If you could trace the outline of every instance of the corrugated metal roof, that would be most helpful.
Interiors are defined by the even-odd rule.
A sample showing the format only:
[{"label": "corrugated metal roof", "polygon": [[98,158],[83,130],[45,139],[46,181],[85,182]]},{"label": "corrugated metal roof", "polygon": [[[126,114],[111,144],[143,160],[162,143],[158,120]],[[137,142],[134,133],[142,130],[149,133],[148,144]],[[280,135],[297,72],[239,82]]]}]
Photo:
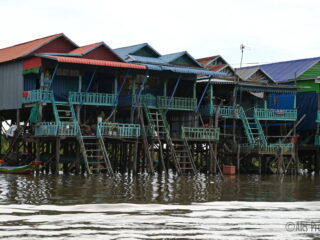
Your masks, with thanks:
[{"label": "corrugated metal roof", "polygon": [[244,68],[238,69],[236,69],[236,73],[244,80],[246,81],[247,80],[255,73],[261,68],[257,67],[252,67],[254,68],[250,68],[246,69],[248,68],[242,69]]},{"label": "corrugated metal roof", "polygon": [[246,68],[236,69],[236,72],[240,77],[242,79],[245,81],[248,81],[252,75],[253,75],[259,71],[260,71],[265,75],[266,79],[269,79],[274,82],[272,78],[265,72],[267,71],[265,71],[259,67],[253,67],[251,68]]},{"label": "corrugated metal roof", "polygon": [[[258,83],[247,82],[237,81],[233,81],[218,79],[211,79],[210,83],[212,84],[229,85],[236,85],[234,86],[241,89],[241,90],[257,92],[262,92],[260,91],[266,92],[287,93],[296,93],[299,88],[301,88],[301,87],[290,85],[279,85],[271,84],[273,85]],[[204,79],[202,80],[198,80],[197,83],[206,83],[210,80],[208,79]]]},{"label": "corrugated metal roof", "polygon": [[83,46],[75,49],[69,52],[69,54],[79,54],[83,55],[99,46],[100,46],[104,43],[102,42],[97,42],[99,43],[95,43]]},{"label": "corrugated metal roof", "polygon": [[[101,46],[105,47],[105,48],[113,54],[118,60],[122,62],[123,60],[117,53],[104,42],[103,41],[101,42],[95,43],[80,47],[68,53],[68,54],[73,55],[75,55],[84,56]],[[51,55],[55,55],[57,54],[53,54]]]},{"label": "corrugated metal roof", "polygon": [[281,82],[294,79],[303,73],[308,69],[315,64],[320,61],[320,57],[314,57],[316,58],[311,58],[280,62],[253,66],[241,68],[242,69],[248,69],[252,68],[259,67],[265,71],[273,80],[277,82]]},{"label": "corrugated metal roof", "polygon": [[174,66],[166,65],[147,64],[144,63],[138,63],[146,66],[149,70],[162,71],[169,71],[178,73],[187,74],[202,75],[213,76],[217,77],[228,76],[224,73],[213,72],[205,69],[200,69],[185,67]]},{"label": "corrugated metal roof", "polygon": [[128,62],[140,62],[144,63],[159,64],[166,64],[168,63],[159,58],[147,57],[132,55],[128,55],[128,58],[126,58],[127,63]]},{"label": "corrugated metal roof", "polygon": [[147,46],[150,49],[159,57],[162,55],[158,53],[158,52],[147,43],[141,43],[143,44],[139,44],[125,47],[113,49],[121,58],[125,60],[128,55],[133,54],[139,50]]},{"label": "corrugated metal roof", "polygon": [[181,51],[183,52],[180,52],[168,54],[163,55],[160,57],[158,57],[166,62],[171,63],[178,59],[179,58],[185,55],[191,59],[194,63],[200,67],[202,67],[202,65],[186,51]]},{"label": "corrugated metal roof", "polygon": [[213,56],[202,58],[197,59],[197,61],[201,63],[202,65],[206,66],[219,57],[221,56],[219,55],[215,55],[217,56]]},{"label": "corrugated metal roof", "polygon": [[46,58],[60,62],[66,63],[83,64],[87,65],[104,66],[109,67],[122,68],[137,69],[146,70],[147,68],[146,66],[128,63],[118,62],[113,61],[97,60],[84,58],[68,57],[63,56],[43,55],[39,55],[40,57],[45,58]]},{"label": "corrugated metal roof", "polygon": [[[9,47],[1,49],[0,50],[0,63],[9,61],[17,59],[28,55],[48,43],[62,36],[64,36],[65,37],[63,33],[58,33],[60,34],[57,34],[41,38],[27,42],[16,45]],[[73,43],[76,47],[78,47],[77,45]]]}]

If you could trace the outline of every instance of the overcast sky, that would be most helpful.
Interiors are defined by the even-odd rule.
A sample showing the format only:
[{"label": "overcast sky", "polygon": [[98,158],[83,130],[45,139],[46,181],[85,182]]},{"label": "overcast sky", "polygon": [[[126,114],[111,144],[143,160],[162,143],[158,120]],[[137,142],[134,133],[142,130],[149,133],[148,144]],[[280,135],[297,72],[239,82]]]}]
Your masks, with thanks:
[{"label": "overcast sky", "polygon": [[237,65],[240,61],[240,44],[250,47],[244,51],[244,63],[261,63],[320,56],[320,13],[320,0],[314,0],[198,0],[194,1],[184,0],[162,0],[158,1],[146,0],[46,0],[0,0],[0,48],[12,45],[53,34],[62,32],[79,45],[84,45],[100,41],[104,41],[113,48],[147,42],[162,54],[187,50],[192,55],[197,58],[221,54],[230,64]]}]

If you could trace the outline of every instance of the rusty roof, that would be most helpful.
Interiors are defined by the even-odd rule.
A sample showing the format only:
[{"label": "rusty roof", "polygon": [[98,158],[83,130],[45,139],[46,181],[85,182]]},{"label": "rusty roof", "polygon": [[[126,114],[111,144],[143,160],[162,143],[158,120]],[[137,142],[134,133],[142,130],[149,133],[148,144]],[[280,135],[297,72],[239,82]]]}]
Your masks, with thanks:
[{"label": "rusty roof", "polygon": [[30,55],[31,54],[38,49],[48,43],[62,36],[64,36],[65,37],[63,33],[58,33],[60,34],[56,34],[49,36],[41,38],[27,42],[19,44],[9,47],[1,49],[0,50],[0,63],[1,63],[13,60]]},{"label": "rusty roof", "polygon": [[221,56],[217,55],[215,56],[213,56],[202,58],[197,59],[197,61],[201,63],[201,64],[205,66],[207,65],[214,60],[219,57]]},{"label": "rusty roof", "polygon": [[129,63],[118,62],[114,61],[98,60],[85,58],[71,57],[63,56],[59,56],[43,54],[39,54],[40,57],[49,59],[64,63],[82,64],[86,65],[103,66],[107,67],[124,68],[137,69],[146,70],[147,68],[146,66]]},{"label": "rusty roof", "polygon": [[104,43],[102,42],[97,42],[99,43],[95,43],[83,46],[75,49],[69,52],[69,54],[78,54],[83,55],[91,51],[97,47],[98,47]]}]

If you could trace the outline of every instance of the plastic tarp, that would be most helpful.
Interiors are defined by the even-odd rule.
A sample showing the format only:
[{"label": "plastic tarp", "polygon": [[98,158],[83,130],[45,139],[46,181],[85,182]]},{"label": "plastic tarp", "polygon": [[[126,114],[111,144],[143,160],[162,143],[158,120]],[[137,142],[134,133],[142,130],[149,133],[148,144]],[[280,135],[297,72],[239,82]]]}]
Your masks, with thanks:
[{"label": "plastic tarp", "polygon": [[294,95],[292,94],[278,94],[272,93],[274,94],[269,94],[268,99],[268,108],[273,109],[293,109],[294,103]]},{"label": "plastic tarp", "polygon": [[298,125],[297,130],[309,130],[316,129],[316,125],[317,109],[317,104],[318,98],[316,92],[302,92],[304,93],[299,93],[298,92],[297,97],[298,121],[305,113],[307,115],[306,116],[302,122]]},{"label": "plastic tarp", "polygon": [[36,123],[38,120],[38,114],[39,108],[39,104],[35,104],[32,108],[30,112],[30,114],[29,119],[30,123]]}]

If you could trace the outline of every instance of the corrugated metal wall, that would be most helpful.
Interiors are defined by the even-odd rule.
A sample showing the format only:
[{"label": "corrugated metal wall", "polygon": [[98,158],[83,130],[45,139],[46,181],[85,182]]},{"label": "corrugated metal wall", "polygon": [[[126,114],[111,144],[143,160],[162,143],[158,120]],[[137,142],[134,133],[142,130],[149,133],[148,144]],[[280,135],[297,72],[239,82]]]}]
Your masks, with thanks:
[{"label": "corrugated metal wall", "polygon": [[16,109],[21,108],[22,104],[23,81],[23,66],[21,61],[19,62],[6,63],[0,65],[0,110],[12,109]]}]

